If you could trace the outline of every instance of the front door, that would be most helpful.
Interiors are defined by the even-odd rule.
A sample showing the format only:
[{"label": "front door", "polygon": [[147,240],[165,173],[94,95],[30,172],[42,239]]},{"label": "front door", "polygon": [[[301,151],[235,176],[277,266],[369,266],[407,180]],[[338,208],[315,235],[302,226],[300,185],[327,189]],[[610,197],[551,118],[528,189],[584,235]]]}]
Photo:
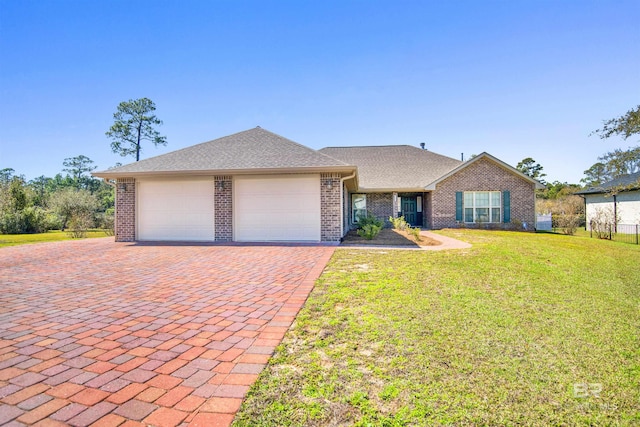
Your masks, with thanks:
[{"label": "front door", "polygon": [[401,213],[407,223],[412,226],[418,226],[417,211],[417,202],[416,197],[402,197],[402,209]]}]

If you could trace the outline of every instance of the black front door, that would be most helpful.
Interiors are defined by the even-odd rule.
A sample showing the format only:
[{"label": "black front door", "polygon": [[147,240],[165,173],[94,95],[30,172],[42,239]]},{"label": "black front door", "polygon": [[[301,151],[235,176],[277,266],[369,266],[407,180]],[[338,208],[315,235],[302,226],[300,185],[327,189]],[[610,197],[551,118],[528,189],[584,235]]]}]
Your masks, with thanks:
[{"label": "black front door", "polygon": [[402,200],[402,209],[401,213],[407,223],[412,226],[418,226],[417,209],[417,202],[416,197],[402,197],[401,202]]}]

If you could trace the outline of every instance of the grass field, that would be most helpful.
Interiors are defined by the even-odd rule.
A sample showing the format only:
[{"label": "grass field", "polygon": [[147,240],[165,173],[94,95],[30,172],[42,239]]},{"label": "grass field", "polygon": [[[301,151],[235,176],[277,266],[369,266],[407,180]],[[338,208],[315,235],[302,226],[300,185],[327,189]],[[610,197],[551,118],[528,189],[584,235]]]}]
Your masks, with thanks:
[{"label": "grass field", "polygon": [[[71,240],[72,238],[68,233],[57,230],[53,230],[46,233],[28,234],[18,234],[14,235],[0,234],[0,247],[44,242],[66,240]],[[102,237],[106,237],[107,235],[103,230],[93,230],[88,232],[87,233],[87,238]]]},{"label": "grass field", "polygon": [[440,252],[338,249],[272,361],[254,385],[235,420],[234,426],[305,426],[500,425],[640,425],[640,246],[564,235],[468,230],[447,230],[440,233],[472,243],[472,249]]}]

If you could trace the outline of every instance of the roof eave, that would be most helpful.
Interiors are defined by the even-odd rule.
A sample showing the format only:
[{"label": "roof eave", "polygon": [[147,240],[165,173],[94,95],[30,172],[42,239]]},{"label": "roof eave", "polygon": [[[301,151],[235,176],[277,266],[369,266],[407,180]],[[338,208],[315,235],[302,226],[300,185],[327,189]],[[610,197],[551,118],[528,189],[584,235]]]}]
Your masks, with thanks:
[{"label": "roof eave", "polygon": [[401,193],[408,193],[423,192],[426,190],[422,187],[404,188],[395,187],[385,188],[377,188],[375,187],[371,188],[363,187],[359,187],[357,191],[364,193],[394,193],[392,192]]},{"label": "roof eave", "polygon": [[124,178],[153,177],[199,176],[226,175],[287,174],[298,173],[308,173],[339,172],[352,173],[357,171],[356,166],[324,166],[320,167],[275,168],[230,169],[214,170],[187,170],[165,171],[149,171],[135,172],[103,171],[91,173],[92,175],[101,178],[111,179]]},{"label": "roof eave", "polygon": [[635,187],[616,189],[616,187],[611,187],[603,188],[601,187],[596,189],[586,190],[573,193],[575,195],[591,195],[610,194],[616,190],[621,193],[627,192],[640,191],[640,187]]}]

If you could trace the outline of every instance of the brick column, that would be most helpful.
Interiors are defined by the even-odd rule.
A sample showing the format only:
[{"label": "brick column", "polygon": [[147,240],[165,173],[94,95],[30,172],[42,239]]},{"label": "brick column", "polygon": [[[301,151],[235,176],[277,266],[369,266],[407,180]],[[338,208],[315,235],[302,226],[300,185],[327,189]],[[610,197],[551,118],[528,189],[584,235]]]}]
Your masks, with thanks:
[{"label": "brick column", "polygon": [[116,197],[115,204],[116,208],[115,217],[115,242],[133,242],[136,238],[135,232],[136,220],[136,183],[134,178],[118,178],[116,184]]},{"label": "brick column", "polygon": [[336,242],[342,238],[342,227],[340,221],[341,200],[340,199],[340,181],[341,175],[338,173],[330,173],[326,174],[321,174],[320,182],[321,188],[321,241]]},{"label": "brick column", "polygon": [[393,209],[392,217],[394,218],[398,218],[398,210],[397,208],[398,194],[397,192],[393,192],[392,195],[392,204],[393,206],[392,211]]},{"label": "brick column", "polygon": [[233,221],[232,192],[232,176],[215,176],[215,197],[214,201],[215,217],[215,241],[233,241]]}]

